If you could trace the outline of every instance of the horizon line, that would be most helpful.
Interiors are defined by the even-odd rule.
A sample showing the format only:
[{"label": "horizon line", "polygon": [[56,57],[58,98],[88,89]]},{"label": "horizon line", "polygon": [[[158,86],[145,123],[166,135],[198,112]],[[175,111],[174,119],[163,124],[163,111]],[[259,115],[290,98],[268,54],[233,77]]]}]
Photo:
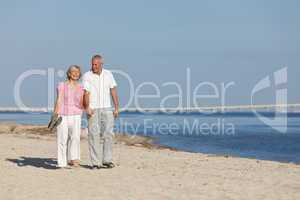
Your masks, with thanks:
[{"label": "horizon line", "polygon": [[[219,106],[214,106],[192,107],[161,107],[163,108],[157,107],[149,107],[141,108],[143,107],[138,108],[132,107],[126,108],[122,108],[119,110],[124,112],[128,111],[147,111],[149,112],[154,111],[152,112],[161,111],[199,111],[197,112],[208,110],[230,110],[251,109],[264,109],[279,108],[281,109],[295,107],[299,107],[300,109],[300,103],[298,103],[293,104],[261,104],[245,105],[223,106],[217,105]],[[27,107],[22,108],[18,107],[0,107],[0,112],[31,112],[52,112],[54,108],[40,107],[35,107],[31,108]]]}]

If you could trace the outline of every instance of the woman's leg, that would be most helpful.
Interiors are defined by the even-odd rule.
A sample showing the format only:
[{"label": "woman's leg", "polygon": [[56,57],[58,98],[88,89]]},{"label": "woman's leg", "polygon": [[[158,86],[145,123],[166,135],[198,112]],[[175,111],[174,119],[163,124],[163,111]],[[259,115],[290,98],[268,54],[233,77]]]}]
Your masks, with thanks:
[{"label": "woman's leg", "polygon": [[74,115],[76,116],[72,116],[71,132],[70,137],[70,159],[72,164],[74,165],[79,164],[80,156],[80,143],[81,125],[81,116],[79,115]]},{"label": "woman's leg", "polygon": [[67,165],[67,149],[68,131],[68,121],[66,117],[64,116],[62,116],[62,120],[61,124],[57,127],[57,163],[58,167],[66,167]]}]

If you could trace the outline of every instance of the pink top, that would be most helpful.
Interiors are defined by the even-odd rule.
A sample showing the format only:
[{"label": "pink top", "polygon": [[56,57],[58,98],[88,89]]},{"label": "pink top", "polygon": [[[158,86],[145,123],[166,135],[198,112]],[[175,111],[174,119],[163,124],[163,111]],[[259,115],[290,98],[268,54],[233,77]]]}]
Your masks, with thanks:
[{"label": "pink top", "polygon": [[62,98],[60,104],[59,114],[62,115],[81,115],[83,111],[82,104],[84,89],[83,91],[83,87],[80,83],[75,89],[66,82],[60,82],[57,89],[60,94],[62,94]]}]

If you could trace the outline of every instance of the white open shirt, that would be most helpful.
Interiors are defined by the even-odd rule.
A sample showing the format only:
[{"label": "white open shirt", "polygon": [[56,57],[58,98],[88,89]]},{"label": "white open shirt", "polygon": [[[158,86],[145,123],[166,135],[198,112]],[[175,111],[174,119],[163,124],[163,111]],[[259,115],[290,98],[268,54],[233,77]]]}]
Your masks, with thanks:
[{"label": "white open shirt", "polygon": [[103,69],[100,75],[96,74],[91,71],[86,72],[83,76],[83,87],[86,91],[90,92],[89,106],[91,109],[106,108],[111,108],[111,98],[110,89],[111,89],[117,86],[117,85],[112,73],[109,70]]}]

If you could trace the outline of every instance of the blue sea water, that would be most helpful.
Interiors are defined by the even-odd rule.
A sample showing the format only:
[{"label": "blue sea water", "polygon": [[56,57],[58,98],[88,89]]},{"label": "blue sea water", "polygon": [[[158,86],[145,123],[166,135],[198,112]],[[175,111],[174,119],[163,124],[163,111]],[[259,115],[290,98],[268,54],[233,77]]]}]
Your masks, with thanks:
[{"label": "blue sea water", "polygon": [[[155,113],[123,112],[116,121],[115,126],[116,132],[148,136],[152,137],[157,144],[191,152],[199,152],[211,154],[236,156],[284,162],[289,162],[300,163],[300,113],[288,113],[287,133],[282,133],[265,124],[251,112],[219,113],[210,114],[192,113],[175,113],[171,114]],[[47,124],[50,117],[50,113],[10,113],[4,112],[0,114],[0,121],[7,121],[25,124]],[[272,118],[275,113],[262,113],[264,116]],[[85,116],[82,122],[83,127],[88,126]]]}]

